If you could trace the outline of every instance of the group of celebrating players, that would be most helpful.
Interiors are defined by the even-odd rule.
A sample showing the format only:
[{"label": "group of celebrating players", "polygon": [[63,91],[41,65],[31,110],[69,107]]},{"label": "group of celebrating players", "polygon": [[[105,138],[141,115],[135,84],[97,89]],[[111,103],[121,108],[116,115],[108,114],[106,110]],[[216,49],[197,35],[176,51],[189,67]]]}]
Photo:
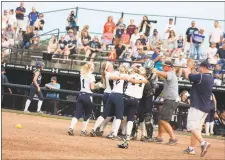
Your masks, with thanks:
[{"label": "group of celebrating players", "polygon": [[[89,63],[85,64],[81,69],[81,77],[80,75],[81,89],[77,101],[75,114],[72,119],[68,134],[72,136],[74,135],[74,128],[80,118],[83,116],[83,123],[81,131],[81,136],[87,136],[87,126],[92,113],[92,90],[100,87],[105,89],[103,99],[103,107],[104,105],[103,113],[96,121],[93,128],[90,133],[91,137],[99,136],[103,136],[104,129],[109,121],[114,117],[112,126],[112,130],[106,138],[113,139],[124,139],[123,143],[118,145],[119,148],[128,148],[128,143],[130,139],[135,137],[137,133],[137,128],[138,128],[134,122],[136,116],[138,116],[140,120],[140,124],[142,133],[141,140],[143,141],[147,141],[152,139],[153,128],[152,117],[152,94],[151,90],[153,81],[157,82],[157,77],[151,72],[154,67],[154,63],[151,61],[145,62],[145,67],[135,64],[129,69],[123,64],[119,65],[118,71],[114,71],[113,65],[107,61],[102,66],[102,81],[99,83],[95,83],[95,78],[92,73],[94,69],[94,63]],[[118,132],[120,127],[125,131],[125,137],[118,137]],[[122,120],[127,123],[121,123]]]}]

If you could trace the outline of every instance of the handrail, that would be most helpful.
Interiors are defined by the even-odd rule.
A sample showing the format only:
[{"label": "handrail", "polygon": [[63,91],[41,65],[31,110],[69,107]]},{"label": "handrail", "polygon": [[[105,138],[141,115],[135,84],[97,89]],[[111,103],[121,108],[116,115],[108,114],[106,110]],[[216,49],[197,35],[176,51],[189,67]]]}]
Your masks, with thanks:
[{"label": "handrail", "polygon": [[[72,94],[76,94],[76,95],[80,94],[80,91],[74,91],[62,89],[48,89],[45,87],[41,87],[40,86],[41,90],[49,92],[62,93]],[[26,85],[15,84],[7,83],[3,83],[2,86],[5,87],[12,87],[24,89],[30,89],[30,86]],[[90,93],[90,95],[92,95],[94,97],[99,97],[103,98],[104,97],[103,94],[95,93]],[[191,106],[187,104],[180,103],[179,106],[180,107],[185,108],[183,107],[188,108]],[[154,101],[152,102],[156,105],[163,105],[163,102],[161,101]]]},{"label": "handrail", "polygon": [[55,28],[55,29],[49,31],[40,35],[37,36],[42,36],[47,35],[47,34],[57,30],[58,31],[57,38],[58,40],[59,38],[60,29],[59,28]]}]

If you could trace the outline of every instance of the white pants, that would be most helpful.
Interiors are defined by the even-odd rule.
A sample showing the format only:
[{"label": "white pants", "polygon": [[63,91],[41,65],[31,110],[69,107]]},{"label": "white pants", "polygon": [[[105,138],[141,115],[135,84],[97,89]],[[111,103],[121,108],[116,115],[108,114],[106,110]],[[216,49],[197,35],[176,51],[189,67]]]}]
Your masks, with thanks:
[{"label": "white pants", "polygon": [[187,125],[187,130],[189,131],[196,130],[200,132],[201,132],[202,128],[202,126],[204,123],[208,113],[203,112],[193,107],[190,107],[189,112],[188,110]]},{"label": "white pants", "polygon": [[18,29],[22,28],[23,30],[24,20],[18,20],[17,18],[17,25]]}]

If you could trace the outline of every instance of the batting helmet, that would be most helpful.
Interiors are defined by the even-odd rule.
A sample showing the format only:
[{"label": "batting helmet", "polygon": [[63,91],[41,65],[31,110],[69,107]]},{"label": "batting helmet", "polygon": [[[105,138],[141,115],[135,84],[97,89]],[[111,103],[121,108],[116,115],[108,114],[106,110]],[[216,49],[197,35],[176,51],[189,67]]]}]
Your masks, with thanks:
[{"label": "batting helmet", "polygon": [[37,61],[36,64],[36,68],[40,68],[44,66],[45,65],[44,62],[40,61]]},{"label": "batting helmet", "polygon": [[154,61],[150,60],[149,60],[145,62],[143,67],[147,68],[151,70],[154,68]]}]

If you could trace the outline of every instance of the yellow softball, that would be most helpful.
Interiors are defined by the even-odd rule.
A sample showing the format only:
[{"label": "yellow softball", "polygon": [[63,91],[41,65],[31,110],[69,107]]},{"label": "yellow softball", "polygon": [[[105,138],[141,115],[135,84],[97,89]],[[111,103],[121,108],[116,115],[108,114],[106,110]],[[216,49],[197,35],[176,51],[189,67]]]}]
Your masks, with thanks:
[{"label": "yellow softball", "polygon": [[21,124],[17,124],[16,127],[17,128],[19,129],[23,127],[22,126]]}]

